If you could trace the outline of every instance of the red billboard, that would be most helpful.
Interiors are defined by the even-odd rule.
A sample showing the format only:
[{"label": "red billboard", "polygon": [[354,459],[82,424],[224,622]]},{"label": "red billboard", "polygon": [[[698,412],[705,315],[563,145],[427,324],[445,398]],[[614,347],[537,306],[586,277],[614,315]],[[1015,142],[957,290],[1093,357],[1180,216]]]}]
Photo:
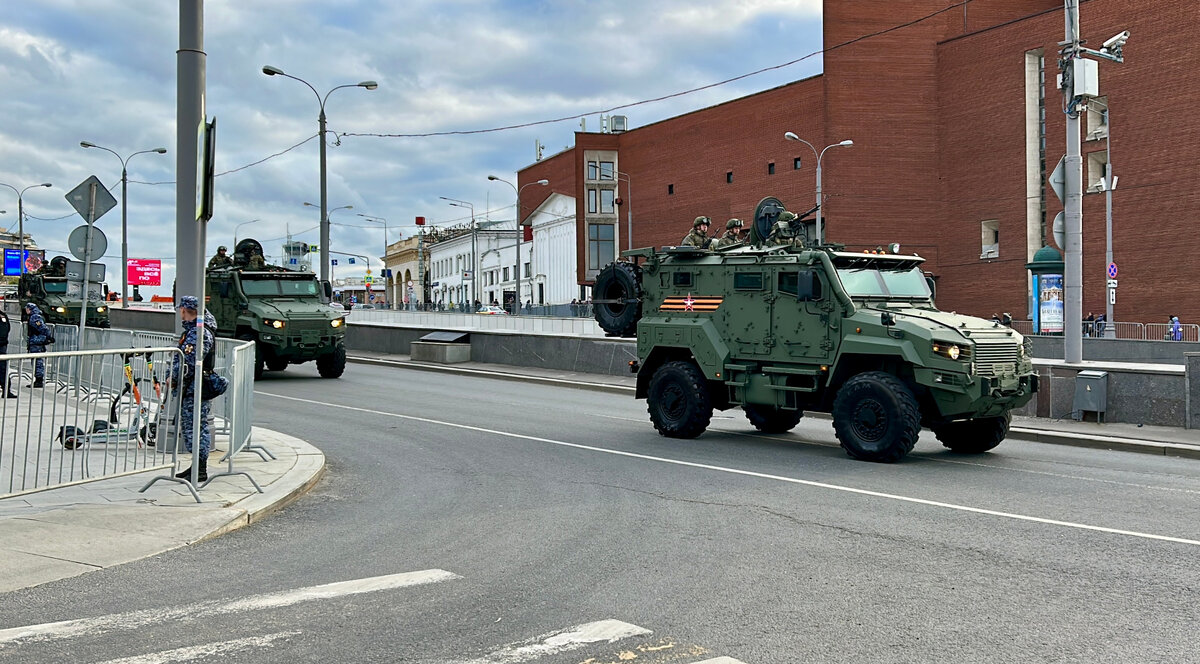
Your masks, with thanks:
[{"label": "red billboard", "polygon": [[142,286],[161,286],[161,260],[155,259],[128,259],[127,268],[127,273],[128,281],[131,285]]}]

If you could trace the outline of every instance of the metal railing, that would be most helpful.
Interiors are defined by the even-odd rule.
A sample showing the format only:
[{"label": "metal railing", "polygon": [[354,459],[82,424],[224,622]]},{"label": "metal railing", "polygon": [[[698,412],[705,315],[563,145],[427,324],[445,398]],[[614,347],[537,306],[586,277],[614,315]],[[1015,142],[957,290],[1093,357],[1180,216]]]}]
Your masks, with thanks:
[{"label": "metal railing", "polygon": [[[1115,338],[1127,340],[1175,340],[1171,334],[1172,325],[1167,323],[1110,322],[1083,321],[1082,333],[1087,338],[1102,338],[1109,329],[1115,329]],[[1194,324],[1180,325],[1180,341],[1200,342],[1200,325]],[[1022,335],[1034,335],[1032,321],[1025,320],[1021,321],[1013,321],[1011,327]]]}]

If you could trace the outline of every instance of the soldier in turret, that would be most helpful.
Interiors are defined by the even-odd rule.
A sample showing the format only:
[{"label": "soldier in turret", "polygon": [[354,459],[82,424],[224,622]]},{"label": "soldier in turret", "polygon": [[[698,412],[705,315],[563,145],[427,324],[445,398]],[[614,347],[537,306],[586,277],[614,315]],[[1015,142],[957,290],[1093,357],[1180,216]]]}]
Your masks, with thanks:
[{"label": "soldier in turret", "polygon": [[710,219],[705,216],[699,216],[695,218],[692,231],[687,234],[680,243],[680,246],[689,246],[703,248],[708,248],[713,238],[708,238],[707,233],[710,223]]},{"label": "soldier in turret", "polygon": [[725,233],[716,241],[714,248],[721,248],[744,242],[744,222],[736,218],[732,218],[727,221]]},{"label": "soldier in turret", "polygon": [[766,240],[766,246],[792,246],[800,248],[805,248],[804,238],[793,225],[798,216],[794,213],[789,211],[783,211],[779,215]]},{"label": "soldier in turret", "polygon": [[227,255],[227,247],[223,245],[218,247],[217,254],[212,257],[207,265],[208,269],[221,268],[227,268],[233,266],[233,259]]}]

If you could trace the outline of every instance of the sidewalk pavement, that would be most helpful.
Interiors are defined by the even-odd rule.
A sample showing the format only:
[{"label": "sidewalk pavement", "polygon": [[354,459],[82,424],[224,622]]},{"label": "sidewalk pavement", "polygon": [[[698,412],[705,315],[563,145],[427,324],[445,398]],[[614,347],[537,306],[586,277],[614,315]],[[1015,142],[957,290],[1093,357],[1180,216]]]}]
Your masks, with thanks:
[{"label": "sidewalk pavement", "polygon": [[[215,537],[253,523],[304,494],[320,479],[325,466],[324,453],[302,440],[257,427],[252,432],[252,443],[267,448],[277,459],[263,461],[258,455],[245,451],[234,458],[234,471],[247,470],[264,491],[260,495],[242,475],[216,478],[198,492],[203,502],[197,504],[189,491],[178,482],[158,481],[143,493],[137,492],[155,477],[171,471],[155,470],[0,499],[0,593],[33,586],[136,560]],[[224,450],[213,450],[209,465],[210,476],[226,470],[227,465],[218,463]],[[180,454],[181,462],[190,465],[190,455]]]}]

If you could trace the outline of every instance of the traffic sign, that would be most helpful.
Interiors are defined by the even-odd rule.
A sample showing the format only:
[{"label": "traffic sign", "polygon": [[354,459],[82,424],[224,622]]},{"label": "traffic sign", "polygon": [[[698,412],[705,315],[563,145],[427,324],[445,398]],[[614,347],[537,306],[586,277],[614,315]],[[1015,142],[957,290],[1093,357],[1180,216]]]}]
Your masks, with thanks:
[{"label": "traffic sign", "polygon": [[1107,288],[1112,289],[1116,289],[1118,286],[1118,280],[1114,279],[1107,279]]},{"label": "traffic sign", "polygon": [[1116,305],[1116,292],[1117,292],[1115,288],[1110,288],[1108,292],[1109,292],[1109,304]]},{"label": "traffic sign", "polygon": [[412,280],[408,280],[407,282],[407,286],[410,287],[410,288],[414,286],[414,282]]},{"label": "traffic sign", "polygon": [[81,261],[86,261],[87,241],[88,233],[90,227],[92,237],[91,242],[92,260],[102,257],[107,249],[107,238],[100,229],[87,225],[81,225],[72,230],[68,238],[68,246],[72,254]]},{"label": "traffic sign", "polygon": [[331,259],[331,265],[335,266],[338,264],[338,260],[336,259]]},{"label": "traffic sign", "polygon": [[1054,219],[1052,225],[1052,232],[1055,244],[1061,250],[1065,251],[1065,229],[1064,212],[1059,212]]},{"label": "traffic sign", "polygon": [[[116,206],[116,200],[94,174],[86,179],[64,196],[71,205],[85,221],[94,222]],[[92,185],[95,185],[95,203],[94,210],[92,210]],[[89,218],[89,210],[95,215]]]},{"label": "traffic sign", "polygon": [[1107,269],[1107,275],[1109,279],[1116,279],[1118,275],[1118,269],[1117,264],[1114,262],[1108,264]]},{"label": "traffic sign", "polygon": [[1050,175],[1048,181],[1053,191],[1061,202],[1065,202],[1065,187],[1066,183],[1065,162],[1065,156],[1063,156],[1058,163]]}]

